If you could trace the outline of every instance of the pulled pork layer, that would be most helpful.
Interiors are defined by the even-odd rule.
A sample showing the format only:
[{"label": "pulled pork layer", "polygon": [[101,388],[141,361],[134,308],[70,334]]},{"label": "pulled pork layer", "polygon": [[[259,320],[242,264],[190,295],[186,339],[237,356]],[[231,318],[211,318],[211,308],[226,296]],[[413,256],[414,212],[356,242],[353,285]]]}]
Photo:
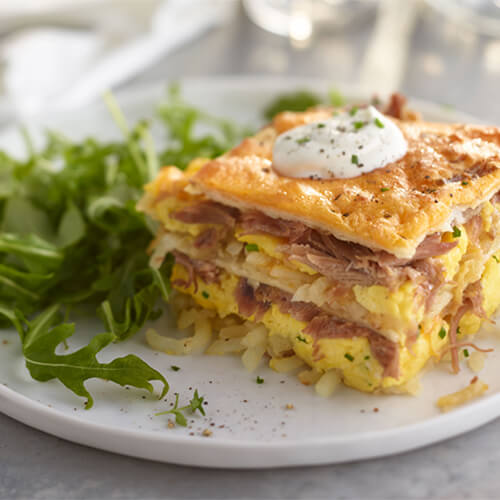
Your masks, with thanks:
[{"label": "pulled pork layer", "polygon": [[[371,329],[360,325],[331,316],[312,303],[296,301],[292,301],[292,295],[277,288],[262,284],[255,288],[244,278],[240,278],[234,293],[240,316],[247,318],[255,314],[255,320],[260,321],[272,304],[276,305],[281,313],[292,316],[296,320],[308,323],[303,332],[314,337],[314,349],[315,355],[319,355],[319,347],[317,341],[323,338],[349,338],[362,337],[367,338],[373,355],[377,359],[384,369],[384,376],[390,376],[395,378],[399,376],[399,346]],[[198,288],[198,278],[206,283],[218,283],[221,270],[213,264],[205,261],[193,259],[178,251],[173,251],[177,263],[185,267],[189,276],[188,280],[175,280],[174,284],[185,289],[193,284],[196,292]]]},{"label": "pulled pork layer", "polygon": [[457,245],[457,241],[442,243],[440,234],[436,233],[428,236],[418,247],[413,259],[400,259],[385,251],[376,251],[355,243],[340,240],[328,233],[311,228],[300,222],[269,217],[261,212],[253,210],[243,212],[237,209],[212,201],[203,201],[175,211],[171,216],[175,219],[190,224],[215,224],[221,226],[221,230],[207,229],[198,236],[195,242],[197,248],[215,248],[237,224],[241,227],[244,234],[265,234],[281,238],[285,242],[278,248],[290,259],[301,262],[334,281],[348,286],[359,285],[367,286],[378,284],[394,289],[408,279],[421,285],[427,296],[441,284],[442,273],[438,272],[440,264],[432,259],[448,252]]}]

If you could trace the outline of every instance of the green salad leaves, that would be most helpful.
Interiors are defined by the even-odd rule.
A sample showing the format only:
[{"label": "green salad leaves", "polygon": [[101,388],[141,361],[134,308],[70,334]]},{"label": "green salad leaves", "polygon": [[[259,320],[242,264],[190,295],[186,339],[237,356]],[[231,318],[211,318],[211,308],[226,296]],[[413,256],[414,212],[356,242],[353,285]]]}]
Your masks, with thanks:
[{"label": "green salad leaves", "polygon": [[[27,367],[32,377],[39,381],[57,379],[76,394],[87,399],[87,409],[94,403],[84,384],[88,378],[98,378],[153,391],[151,380],[163,384],[162,397],[168,389],[166,378],[133,354],[103,364],[95,356],[110,343],[125,340],[142,328],[145,322],[160,316],[159,298],[168,299],[170,288],[168,278],[173,261],[167,258],[160,271],[149,268],[146,251],[156,228],[135,207],[142,194],[143,185],[152,180],[162,164],[175,164],[182,168],[196,156],[215,157],[236,143],[248,131],[224,120],[213,118],[186,104],[182,99],[177,87],[172,87],[166,99],[159,105],[156,120],[164,127],[167,147],[159,153],[155,151],[149,123],[143,121],[130,128],[113,97],[109,94],[105,99],[112,116],[123,134],[123,141],[103,142],[92,136],[76,143],[56,132],[48,132],[45,148],[35,152],[28,134],[24,133],[28,154],[27,159],[20,160],[0,151],[0,318],[1,326],[14,325],[19,334]],[[56,348],[74,334],[76,328],[70,320],[97,313],[103,324],[103,332],[93,338],[87,346],[67,354],[56,354]],[[200,126],[209,131],[204,136],[196,132]]]},{"label": "green salad leaves", "polygon": [[[39,151],[34,148],[28,133],[23,131],[27,152],[26,159],[15,158],[0,150],[0,327],[14,326],[18,332],[26,365],[32,377],[39,381],[58,380],[77,395],[86,398],[88,409],[94,402],[84,384],[89,378],[97,378],[152,391],[152,380],[162,383],[161,398],[168,391],[168,384],[164,376],[133,354],[117,358],[108,363],[98,362],[97,355],[111,343],[125,340],[141,329],[146,321],[156,319],[161,313],[160,298],[167,300],[170,292],[169,274],[174,260],[168,257],[159,270],[150,269],[146,250],[156,230],[153,223],[135,209],[144,185],[153,179],[162,165],[175,165],[182,169],[195,157],[215,157],[227,151],[252,131],[226,120],[213,117],[189,105],[182,99],[179,87],[174,85],[158,107],[155,119],[164,129],[166,148],[155,151],[150,122],[142,120],[130,128],[112,94],[104,97],[110,112],[123,136],[123,140],[105,142],[91,136],[76,143],[58,132],[48,131],[45,146]],[[97,315],[102,320],[103,332],[95,336],[87,346],[62,354],[61,349],[75,333],[74,319]],[[302,110],[319,103],[321,98],[306,91],[280,97],[264,111],[268,119],[281,110]],[[172,412],[180,425],[185,423],[184,411],[204,413],[203,400],[196,391],[188,406],[178,408],[178,394]]]}]

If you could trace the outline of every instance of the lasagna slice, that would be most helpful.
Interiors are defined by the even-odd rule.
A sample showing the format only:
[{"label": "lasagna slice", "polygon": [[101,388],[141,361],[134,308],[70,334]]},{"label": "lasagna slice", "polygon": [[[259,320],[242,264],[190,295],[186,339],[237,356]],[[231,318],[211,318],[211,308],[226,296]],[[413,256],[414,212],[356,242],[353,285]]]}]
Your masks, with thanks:
[{"label": "lasagna slice", "polygon": [[219,318],[233,316],[265,327],[270,367],[277,367],[287,358],[309,366],[315,378],[334,370],[346,385],[364,391],[402,391],[431,358],[437,359],[450,350],[453,370],[459,371],[460,348],[500,304],[500,295],[494,288],[500,277],[500,129],[485,126],[440,124],[390,117],[406,138],[408,152],[399,160],[357,177],[328,179],[292,178],[278,174],[273,167],[273,145],[278,135],[301,125],[329,118],[332,109],[316,109],[301,113],[282,113],[255,135],[215,160],[195,159],[184,172],[168,165],[146,189],[140,208],[161,224],[151,248],[151,265],[159,267],[169,252],[176,256],[170,283],[181,293],[190,295],[199,306],[216,312]]}]

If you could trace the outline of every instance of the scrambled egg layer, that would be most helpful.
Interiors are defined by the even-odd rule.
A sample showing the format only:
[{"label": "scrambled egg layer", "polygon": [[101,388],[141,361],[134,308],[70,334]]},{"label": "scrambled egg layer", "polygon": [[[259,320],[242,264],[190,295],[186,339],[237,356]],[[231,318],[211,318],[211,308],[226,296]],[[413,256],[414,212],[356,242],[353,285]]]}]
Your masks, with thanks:
[{"label": "scrambled egg layer", "polygon": [[[400,377],[396,379],[391,377],[384,377],[382,367],[371,351],[370,344],[366,338],[359,338],[320,339],[315,350],[312,337],[302,332],[307,324],[296,320],[289,315],[281,313],[277,307],[273,305],[260,320],[268,329],[271,344],[280,344],[291,349],[311,367],[321,372],[333,369],[340,370],[345,384],[362,391],[369,392],[396,387],[402,387],[419,372],[430,357],[437,356],[448,340],[439,336],[440,327],[447,324],[437,319],[422,322],[421,332],[415,343],[409,348],[403,347],[400,351]],[[176,287],[181,291],[190,294],[202,308],[214,309],[222,317],[235,313],[240,316],[234,293],[239,278],[234,275],[223,273],[219,284],[205,284],[200,282],[196,293],[192,284],[189,288]],[[173,280],[179,279],[183,280],[187,279],[187,273],[183,266],[174,265]],[[271,358],[270,365],[272,369],[276,358]],[[256,320],[253,316],[244,319]]]}]

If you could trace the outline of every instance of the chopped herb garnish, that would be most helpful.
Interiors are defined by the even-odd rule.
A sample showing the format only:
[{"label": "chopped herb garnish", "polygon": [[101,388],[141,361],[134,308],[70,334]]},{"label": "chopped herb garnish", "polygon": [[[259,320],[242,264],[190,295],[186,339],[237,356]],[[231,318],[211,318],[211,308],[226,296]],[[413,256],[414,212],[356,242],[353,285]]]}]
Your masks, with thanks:
[{"label": "chopped herb garnish", "polygon": [[352,362],[353,360],[354,362],[354,357],[349,353],[345,353],[344,357],[347,359]]},{"label": "chopped herb garnish", "polygon": [[155,416],[159,416],[169,414],[175,415],[175,419],[177,424],[183,426],[187,426],[187,419],[184,413],[189,410],[192,415],[198,410],[205,417],[205,412],[202,405],[204,401],[204,397],[200,397],[197,390],[195,390],[193,398],[190,400],[188,405],[181,407],[178,406],[179,399],[179,395],[177,392],[174,397],[176,397],[174,406],[172,409],[162,412],[156,413]]},{"label": "chopped herb garnish", "polygon": [[492,256],[494,260],[498,263],[500,263],[500,262],[499,258],[495,255]]},{"label": "chopped herb garnish", "polygon": [[300,145],[310,142],[311,138],[306,136],[296,140],[296,143]]},{"label": "chopped herb garnish", "polygon": [[383,187],[379,190],[382,192],[386,192],[390,190],[390,188],[384,187]]},{"label": "chopped herb garnish", "polygon": [[462,186],[464,186],[468,185],[468,182],[467,181],[463,181],[461,182]]},{"label": "chopped herb garnish", "polygon": [[175,365],[171,365],[170,369],[171,367],[171,369],[176,372],[180,370],[180,367],[179,367]]},{"label": "chopped herb garnish", "polygon": [[208,299],[210,295],[209,294],[207,291],[202,291],[201,295],[206,299]]},{"label": "chopped herb garnish", "polygon": [[469,353],[468,349],[463,349],[464,358],[465,356],[466,358],[469,357]]},{"label": "chopped herb garnish", "polygon": [[358,111],[358,107],[357,106],[353,106],[350,111],[350,113],[349,111],[350,116],[354,116],[357,112]]},{"label": "chopped herb garnish", "polygon": [[458,326],[456,330],[457,335],[458,334],[461,334],[460,327]]},{"label": "chopped herb garnish", "polygon": [[307,344],[308,343],[306,338],[302,337],[301,335],[297,335],[296,339],[299,341]]},{"label": "chopped herb garnish", "polygon": [[245,250],[248,252],[252,252],[259,251],[259,248],[257,244],[253,243],[246,243],[245,246]]},{"label": "chopped herb garnish", "polygon": [[356,164],[354,165],[358,165],[359,160],[357,155],[353,154],[351,157],[351,163]]},{"label": "chopped herb garnish", "polygon": [[354,128],[357,130],[358,130],[364,126],[366,125],[366,123],[362,121],[357,121],[353,123]]},{"label": "chopped herb garnish", "polygon": [[369,360],[370,359],[370,355],[366,355],[364,358],[364,360]]},{"label": "chopped herb garnish", "polygon": [[444,339],[446,335],[447,332],[446,331],[444,327],[441,327],[440,332],[439,330],[438,334],[441,339]]},{"label": "chopped herb garnish", "polygon": [[262,384],[264,383],[264,379],[259,376],[257,376],[256,379],[256,383],[258,384]]},{"label": "chopped herb garnish", "polygon": [[385,127],[381,120],[378,117],[374,119],[374,124],[379,128],[383,128]]},{"label": "chopped herb garnish", "polygon": [[452,234],[454,238],[457,238],[461,236],[461,230],[456,226],[453,227],[453,232]]},{"label": "chopped herb garnish", "polygon": [[317,125],[317,129],[318,128],[320,129],[325,127],[327,125],[323,123],[318,123]]}]

